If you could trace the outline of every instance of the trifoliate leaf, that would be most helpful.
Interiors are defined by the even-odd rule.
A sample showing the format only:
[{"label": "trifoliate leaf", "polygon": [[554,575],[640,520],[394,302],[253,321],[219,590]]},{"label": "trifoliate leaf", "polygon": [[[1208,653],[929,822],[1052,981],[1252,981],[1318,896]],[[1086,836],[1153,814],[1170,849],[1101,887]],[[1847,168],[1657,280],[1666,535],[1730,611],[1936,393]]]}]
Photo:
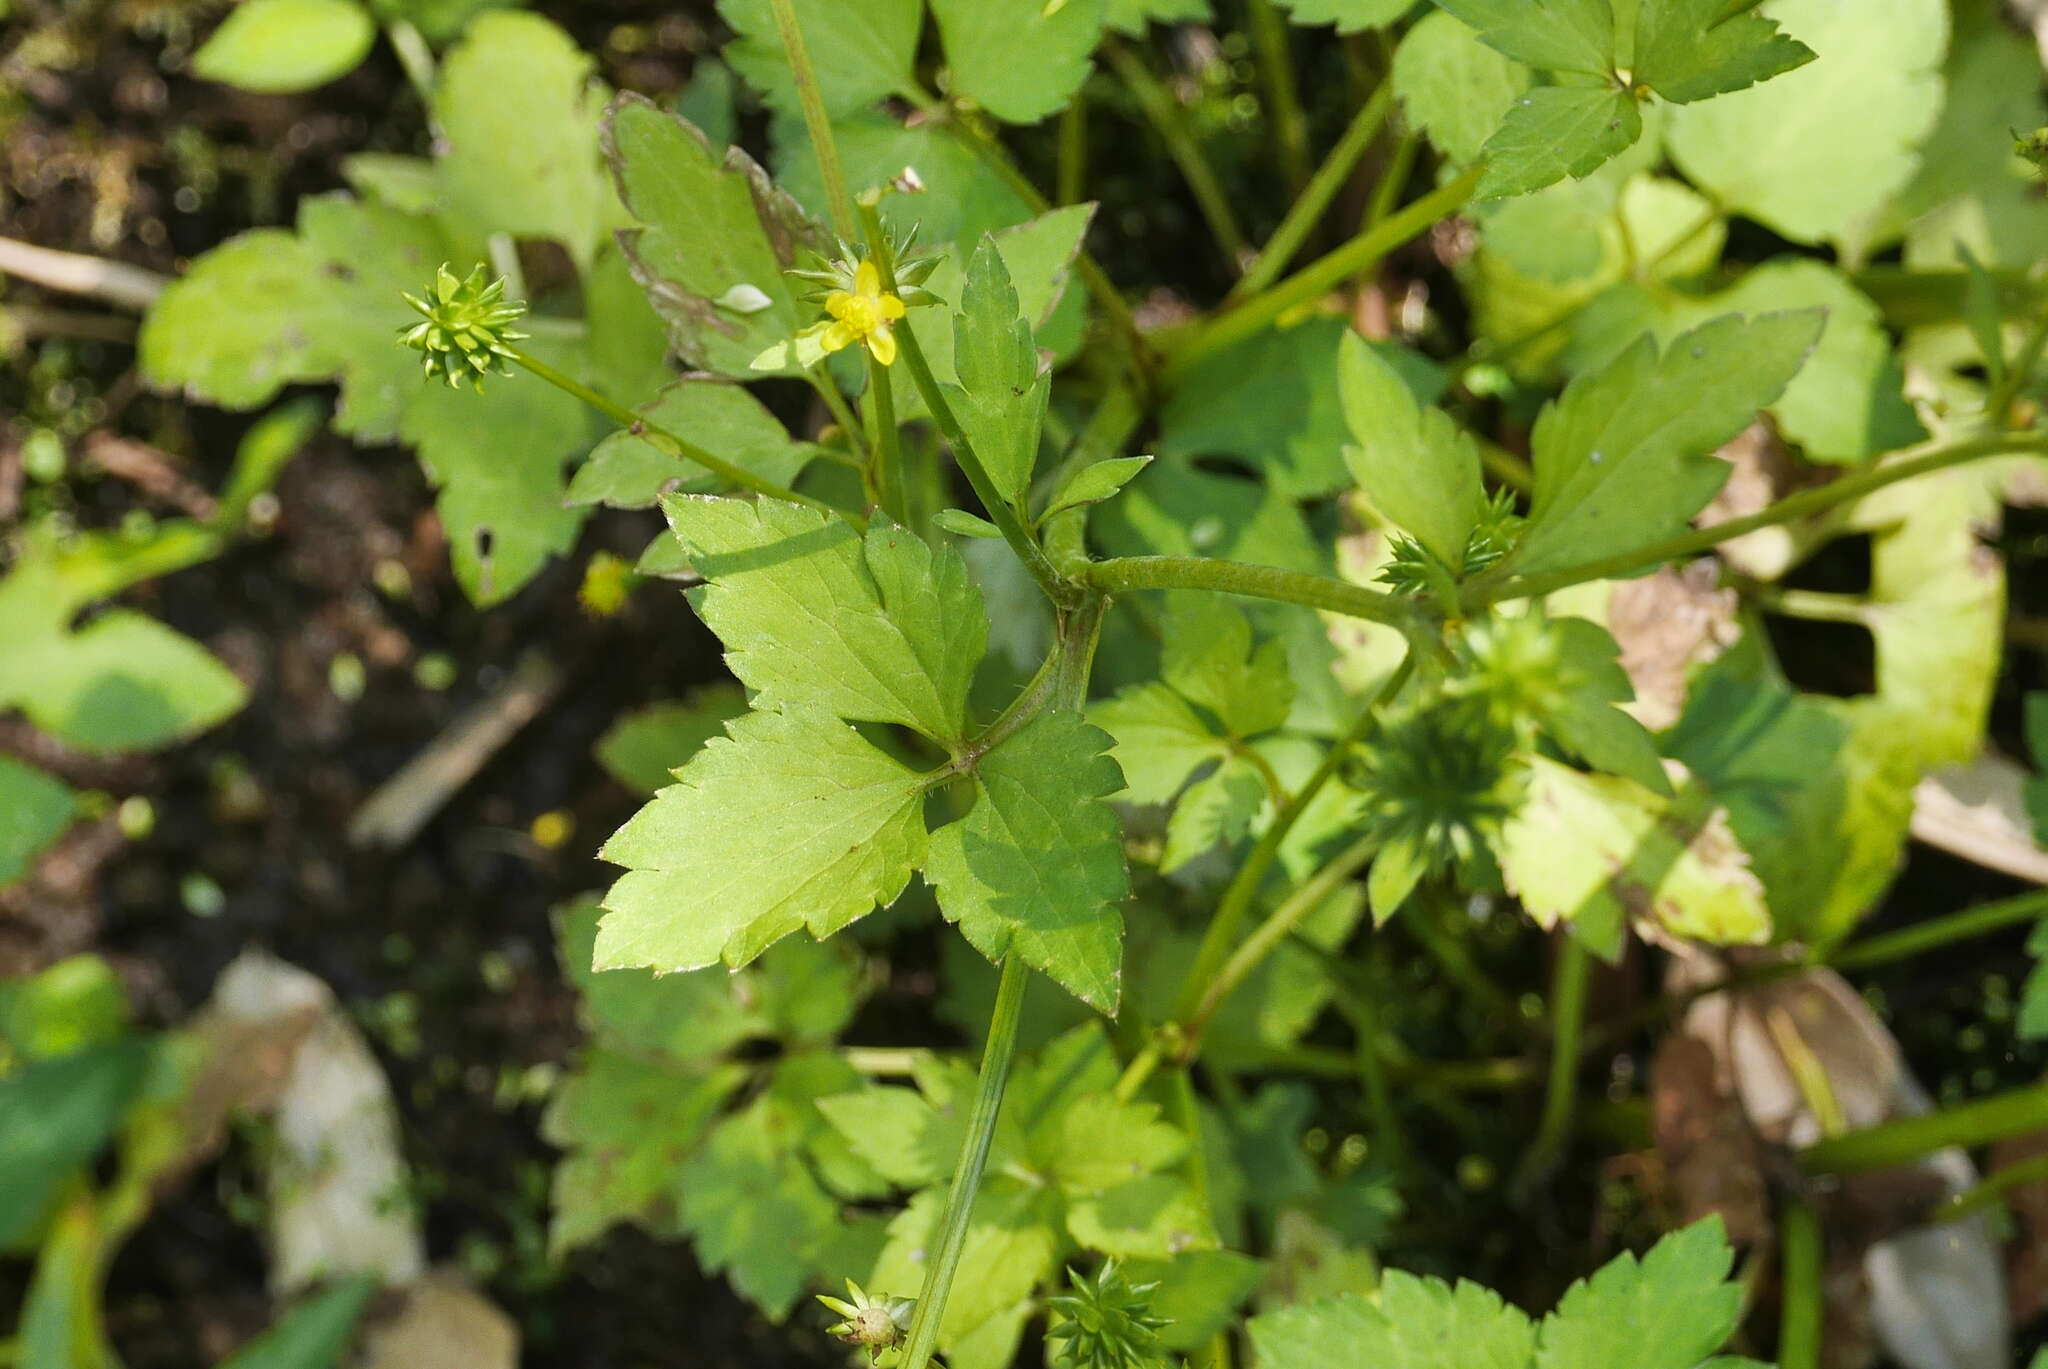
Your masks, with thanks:
[{"label": "trifoliate leaf", "polygon": [[1773,927],[1760,882],[1728,826],[1726,814],[1697,795],[1670,805],[1631,780],[1581,773],[1543,757],[1530,757],[1526,795],[1501,832],[1494,849],[1508,886],[1535,920],[1547,928],[1563,920],[1586,946],[1611,959],[1620,949],[1623,930],[1633,919],[1655,923],[1674,935],[1719,945],[1762,943]]},{"label": "trifoliate leaf", "polygon": [[[853,5],[841,0],[797,0],[793,7],[826,109],[833,116],[849,114],[916,85],[915,63],[923,9],[918,0],[865,0]],[[749,82],[766,93],[777,109],[794,114],[800,110],[789,64],[776,24],[771,0],[720,0],[718,11],[739,37],[724,49],[725,59]]]},{"label": "trifoliate leaf", "polygon": [[[736,384],[692,377],[673,383],[639,411],[655,424],[776,485],[788,486],[817,453],[815,445],[794,441],[779,420],[749,392]],[[623,508],[652,508],[663,494],[678,490],[708,493],[723,482],[685,458],[669,455],[643,436],[621,428],[599,442],[570,482],[567,503],[578,506],[600,504]]]},{"label": "trifoliate leaf", "polygon": [[969,261],[954,325],[954,366],[959,384],[952,407],[1001,497],[1018,504],[1030,482],[1050,388],[1050,374],[1042,373],[1030,323],[1021,316],[1018,295],[994,238],[983,238]]},{"label": "trifoliate leaf", "polygon": [[741,967],[782,937],[805,927],[821,939],[898,895],[927,850],[921,800],[929,782],[877,749],[847,725],[809,706],[791,705],[786,712],[757,711],[733,724],[725,738],[713,740],[684,768],[675,785],[663,790],[605,844],[600,856],[630,870],[608,892],[594,952],[599,968],[650,967],[664,972],[700,968],[718,961]]},{"label": "trifoliate leaf", "polygon": [[1848,7],[1829,0],[1773,0],[1768,15],[1821,56],[1806,66],[1763,85],[1672,111],[1666,138],[1673,159],[1689,178],[1733,212],[1755,219],[1794,241],[1811,243],[1852,238],[1915,173],[1918,149],[1940,116],[1943,91],[1941,70],[1949,36],[1949,6],[1941,0],[1872,0]]},{"label": "trifoliate leaf", "polygon": [[480,16],[443,61],[433,97],[433,115],[442,152],[438,162],[444,227],[469,260],[481,259],[486,238],[495,233],[555,240],[587,270],[604,231],[617,216],[598,156],[596,124],[607,94],[593,79],[596,61],[562,30],[537,15],[507,12]]},{"label": "trifoliate leaf", "polygon": [[1814,53],[1806,45],[1780,32],[1775,21],[1726,0],[1638,0],[1633,77],[1673,103],[1682,104],[1742,89],[1814,61]]},{"label": "trifoliate leaf", "polygon": [[1444,11],[1425,13],[1408,31],[1397,49],[1390,79],[1410,123],[1424,131],[1439,150],[1457,163],[1468,163],[1479,157],[1483,145],[1505,119],[1514,101],[1532,84],[1529,70],[1482,42],[1472,29]]},{"label": "trifoliate leaf", "polygon": [[1526,194],[1569,177],[1583,178],[1636,142],[1642,131],[1641,113],[1633,93],[1611,87],[1542,86],[1527,91],[1513,101],[1501,126],[1484,144],[1485,170],[1476,192],[1482,200]]},{"label": "trifoliate leaf", "polygon": [[[603,144],[621,200],[644,227],[621,234],[634,274],[667,324],[677,351],[690,365],[740,379],[754,378],[753,361],[772,345],[784,342],[810,321],[810,310],[800,308],[782,271],[796,262],[798,246],[817,243],[818,231],[743,153],[729,149],[721,159],[695,127],[639,97],[628,95],[616,100],[603,122]],[[744,314],[720,308],[715,302],[743,284],[766,295],[770,305]]]},{"label": "trifoliate leaf", "polygon": [[1244,739],[1270,731],[1285,723],[1293,700],[1294,686],[1283,643],[1271,639],[1254,647],[1252,623],[1238,603],[1220,596],[1184,594],[1168,598],[1164,627],[1161,674],[1168,685],[1215,716],[1229,737]]},{"label": "trifoliate leaf", "polygon": [[376,37],[376,25],[365,9],[349,0],[243,0],[191,58],[191,71],[197,76],[258,93],[297,93],[328,83],[354,69],[368,53]]},{"label": "trifoliate leaf", "polygon": [[955,92],[978,103],[999,120],[1015,124],[1034,123],[1064,108],[1090,72],[1090,57],[1101,37],[1107,13],[1106,0],[1070,0],[1053,7],[1042,0],[932,0],[931,8],[938,25]]},{"label": "trifoliate leaf", "polygon": [[1062,511],[1097,503],[1112,497],[1149,465],[1154,458],[1147,456],[1109,458],[1086,465],[1074,471],[1057,487],[1039,516],[1042,520]]},{"label": "trifoliate leaf", "polygon": [[700,615],[726,646],[728,664],[764,709],[797,702],[847,719],[907,724],[937,740],[956,743],[965,735],[967,687],[986,646],[987,622],[979,593],[956,552],[930,549],[911,533],[877,523],[863,538],[842,521],[805,507],[775,501],[669,496],[662,501],[676,535],[707,584],[691,596]]},{"label": "trifoliate leaf", "polygon": [[711,739],[722,734],[724,725],[748,710],[744,692],[735,686],[717,683],[694,691],[682,699],[651,704],[620,716],[595,745],[595,756],[608,772],[623,785],[646,797],[669,784],[677,771]]},{"label": "trifoliate leaf", "polygon": [[24,874],[35,855],[59,837],[69,824],[77,805],[77,795],[60,781],[7,756],[0,756],[0,886],[11,882]]},{"label": "trifoliate leaf", "polygon": [[1338,350],[1339,391],[1354,442],[1345,449],[1346,462],[1376,509],[1413,536],[1453,574],[1461,573],[1468,541],[1483,505],[1480,458],[1473,440],[1440,411],[1419,406],[1402,378],[1355,334],[1347,333]]},{"label": "trifoliate leaf", "polygon": [[1604,76],[1612,69],[1615,55],[1615,21],[1609,0],[1437,0],[1438,4],[1475,30],[1486,43],[1523,64],[1540,69]]},{"label": "trifoliate leaf", "polygon": [[[1340,452],[1351,438],[1342,407],[1335,361],[1341,339],[1356,334],[1340,319],[1314,318],[1284,329],[1262,331],[1199,362],[1173,392],[1161,414],[1160,453],[1163,458],[1237,457],[1252,465],[1273,489],[1293,497],[1315,497],[1335,492],[1350,482]],[[1364,342],[1365,346],[1399,375],[1420,403],[1431,403],[1443,392],[1444,376],[1435,366],[1410,350],[1386,342]]]},{"label": "trifoliate leaf", "polygon": [[1743,1287],[1727,1279],[1734,1260],[1719,1217],[1710,1217],[1665,1237],[1640,1261],[1626,1253],[1569,1289],[1542,1325],[1533,1369],[1691,1369],[1723,1345],[1741,1319]]},{"label": "trifoliate leaf", "polygon": [[979,761],[975,771],[975,803],[966,816],[933,834],[926,873],[946,916],[992,962],[1014,952],[1097,1010],[1114,1016],[1120,999],[1122,919],[1118,906],[1129,891],[1116,814],[1100,801],[1122,785],[1116,764],[1103,754],[1111,740],[1072,712],[1045,713]]},{"label": "trifoliate leaf", "polygon": [[1577,378],[1539,420],[1533,438],[1536,485],[1527,533],[1505,562],[1523,573],[1581,563],[1651,542],[1682,529],[1726,480],[1728,466],[1710,454],[1754,419],[1757,410],[1775,401],[1803,363],[1826,321],[1818,310],[1717,319],[1675,340],[1662,354],[1646,336],[1603,371]]},{"label": "trifoliate leaf", "polygon": [[1338,34],[1348,34],[1392,24],[1404,16],[1417,0],[1278,0],[1282,7],[1288,9],[1292,23],[1305,26],[1335,24]]},{"label": "trifoliate leaf", "polygon": [[1385,1274],[1376,1302],[1352,1293],[1267,1313],[1252,1320],[1249,1331],[1263,1363],[1298,1369],[1346,1369],[1363,1363],[1390,1369],[1438,1369],[1453,1362],[1463,1369],[1528,1369],[1535,1346],[1535,1329],[1527,1317],[1481,1286],[1461,1280],[1455,1287],[1392,1269]]},{"label": "trifoliate leaf", "polygon": [[1106,19],[1108,28],[1132,37],[1142,37],[1149,22],[1163,24],[1206,21],[1213,16],[1209,0],[1109,0]]}]

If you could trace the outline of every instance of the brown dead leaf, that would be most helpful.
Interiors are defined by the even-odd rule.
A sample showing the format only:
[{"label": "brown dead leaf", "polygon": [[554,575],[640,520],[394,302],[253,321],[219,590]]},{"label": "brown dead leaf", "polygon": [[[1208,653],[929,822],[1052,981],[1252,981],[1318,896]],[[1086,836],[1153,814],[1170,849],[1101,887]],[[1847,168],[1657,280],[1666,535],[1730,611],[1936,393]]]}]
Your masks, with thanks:
[{"label": "brown dead leaf", "polygon": [[[1830,481],[1834,473],[1799,461],[1781,440],[1770,420],[1761,418],[1715,453],[1734,467],[1727,483],[1695,521],[1702,528],[1754,514],[1789,494]],[[1721,558],[1745,573],[1760,579],[1774,580],[1797,561],[1805,542],[1798,527],[1765,528],[1724,543],[1716,549]]]},{"label": "brown dead leaf", "polygon": [[1739,600],[1734,590],[1717,588],[1718,566],[1709,558],[1678,569],[1664,568],[1652,575],[1616,584],[1609,600],[1606,624],[1621,648],[1621,663],[1635,689],[1636,699],[1625,708],[1653,732],[1672,726],[1682,713],[1690,671],[1720,655],[1740,634],[1734,619]]},{"label": "brown dead leaf", "polygon": [[1689,1224],[1708,1215],[1720,1214],[1731,1240],[1739,1245],[1763,1242],[1772,1233],[1759,1142],[1718,1071],[1714,1051],[1697,1038],[1673,1034],[1659,1045],[1650,1068],[1654,1144],[1682,1224]]},{"label": "brown dead leaf", "polygon": [[415,1284],[394,1316],[367,1332],[361,1369],[517,1369],[519,1347],[517,1327],[505,1313],[451,1272],[437,1269]]}]

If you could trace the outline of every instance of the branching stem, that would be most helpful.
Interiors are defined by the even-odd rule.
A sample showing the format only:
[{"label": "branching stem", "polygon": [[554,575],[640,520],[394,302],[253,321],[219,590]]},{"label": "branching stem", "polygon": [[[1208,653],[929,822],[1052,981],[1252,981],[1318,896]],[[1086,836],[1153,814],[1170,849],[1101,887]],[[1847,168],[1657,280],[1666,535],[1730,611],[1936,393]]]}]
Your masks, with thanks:
[{"label": "branching stem", "polygon": [[793,81],[809,137],[818,160],[829,212],[837,237],[850,242],[856,237],[855,216],[828,115],[793,0],[770,0],[781,44],[790,63]]}]

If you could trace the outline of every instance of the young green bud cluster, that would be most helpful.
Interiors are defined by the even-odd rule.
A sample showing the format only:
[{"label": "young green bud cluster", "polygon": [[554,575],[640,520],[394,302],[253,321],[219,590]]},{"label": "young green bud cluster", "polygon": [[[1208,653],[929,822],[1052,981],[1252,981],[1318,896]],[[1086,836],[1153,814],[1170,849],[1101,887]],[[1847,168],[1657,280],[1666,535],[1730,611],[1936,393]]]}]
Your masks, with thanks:
[{"label": "young green bud cluster", "polygon": [[504,301],[504,279],[486,282],[484,268],[480,263],[465,277],[458,280],[444,263],[423,298],[403,291],[406,302],[423,317],[423,321],[400,329],[403,343],[422,353],[424,373],[429,380],[439,376],[455,389],[466,381],[480,392],[485,374],[509,374],[514,353],[508,344],[529,336],[509,327],[526,313],[524,305]]},{"label": "young green bud cluster", "polygon": [[1169,1322],[1151,1313],[1149,1299],[1158,1284],[1131,1285],[1112,1258],[1091,1281],[1070,1268],[1069,1276],[1074,1292],[1049,1298],[1054,1319],[1048,1333],[1055,1365],[1062,1369],[1162,1369],[1167,1364],[1166,1351],[1156,1332]]}]

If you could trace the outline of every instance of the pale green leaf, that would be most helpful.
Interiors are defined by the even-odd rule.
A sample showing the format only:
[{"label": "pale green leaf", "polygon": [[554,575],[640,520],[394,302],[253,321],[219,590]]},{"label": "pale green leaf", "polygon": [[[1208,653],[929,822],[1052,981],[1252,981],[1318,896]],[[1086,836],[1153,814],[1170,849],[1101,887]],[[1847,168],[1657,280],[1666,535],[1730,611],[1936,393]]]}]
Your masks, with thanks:
[{"label": "pale green leaf", "polygon": [[1738,90],[1785,73],[1814,60],[1813,50],[1781,32],[1773,20],[1724,0],[1637,0],[1633,77],[1671,102],[1682,104]]},{"label": "pale green leaf", "polygon": [[1124,775],[1126,787],[1117,797],[1140,803],[1169,803],[1199,766],[1227,755],[1227,741],[1212,732],[1183,697],[1161,683],[1137,685],[1090,707],[1089,720],[1109,733],[1115,741],[1111,753]]},{"label": "pale green leaf", "polygon": [[1629,91],[1606,87],[1541,86],[1529,90],[1514,99],[1500,128],[1484,144],[1485,170],[1475,194],[1482,199],[1496,199],[1528,193],[1568,177],[1583,178],[1635,143],[1642,133],[1642,116],[1636,100]]},{"label": "pale green leaf", "polygon": [[676,535],[707,584],[691,595],[699,614],[727,647],[727,663],[765,709],[796,702],[854,720],[902,723],[941,741],[956,742],[966,733],[966,691],[986,644],[987,624],[981,598],[957,553],[931,549],[912,534],[877,522],[864,537],[831,515],[778,501],[669,496],[662,501]]},{"label": "pale green leaf", "polygon": [[[604,148],[621,198],[642,227],[621,235],[637,278],[668,326],[676,351],[692,366],[741,379],[753,377],[753,360],[769,347],[787,340],[816,313],[799,305],[782,271],[796,262],[798,246],[818,242],[818,231],[744,154],[732,149],[720,157],[693,126],[640,97],[627,95],[615,102],[603,123]],[[771,305],[740,313],[715,304],[743,284],[766,295]]]},{"label": "pale green leaf", "polygon": [[1203,1200],[1182,1175],[1154,1174],[1124,1182],[1091,1194],[1070,1199],[1067,1212],[1067,1229],[1082,1246],[1119,1258],[1165,1259],[1186,1250],[1209,1248],[1218,1243]]},{"label": "pale green leaf", "polygon": [[1541,1326],[1533,1369],[1692,1369],[1724,1344],[1740,1320],[1744,1301],[1742,1285],[1727,1279],[1734,1257],[1718,1217],[1710,1217],[1664,1237],[1641,1261],[1626,1253],[1569,1289]]},{"label": "pale green leaf", "polygon": [[1368,902],[1376,926],[1382,926],[1395,915],[1429,870],[1430,863],[1427,851],[1405,833],[1390,838],[1374,857],[1367,881]]},{"label": "pale green leaf", "polygon": [[1100,801],[1122,785],[1116,764],[1103,754],[1111,740],[1072,712],[1045,713],[983,758],[976,768],[975,802],[966,816],[933,834],[927,873],[944,913],[991,962],[1015,952],[1097,1010],[1114,1015],[1120,998],[1122,919],[1118,906],[1129,891],[1116,814]]},{"label": "pale green leaf", "polygon": [[1000,496],[1017,505],[1031,480],[1050,387],[1050,375],[1041,371],[1031,325],[1021,314],[1019,298],[994,237],[985,237],[976,247],[968,265],[954,324],[954,368],[960,384],[952,407]]},{"label": "pale green leaf", "polygon": [[45,1219],[63,1181],[92,1160],[107,1143],[141,1084],[149,1061],[142,1043],[129,1039],[83,1049],[67,1055],[31,1062],[0,1079],[0,1168],[9,1179],[0,1189],[0,1248],[11,1247]]},{"label": "pale green leaf", "polygon": [[1761,885],[1720,808],[1710,808],[1698,795],[1669,804],[1631,780],[1583,773],[1542,757],[1530,757],[1527,793],[1496,841],[1495,851],[1509,889],[1538,923],[1547,928],[1564,921],[1592,949],[1610,958],[1619,952],[1623,928],[1631,921],[1652,922],[1671,934],[1716,945],[1757,944],[1768,939],[1773,927]]},{"label": "pale green leaf", "polygon": [[1236,1322],[1238,1311],[1257,1288],[1267,1268],[1260,1261],[1232,1250],[1191,1250],[1166,1261],[1136,1260],[1122,1266],[1132,1285],[1156,1284],[1148,1300],[1153,1314],[1169,1323],[1158,1331],[1161,1341],[1170,1350],[1190,1353]]},{"label": "pale green leaf", "polygon": [[295,93],[326,84],[354,69],[367,55],[376,37],[376,25],[366,10],[351,0],[243,0],[191,58],[191,70],[199,77],[266,94]]},{"label": "pale green leaf", "polygon": [[1440,411],[1419,406],[1402,378],[1356,335],[1347,333],[1340,347],[1338,361],[1340,392],[1354,443],[1344,449],[1348,465],[1373,505],[1456,574],[1463,568],[1467,543],[1483,506],[1480,460],[1475,442]]},{"label": "pale green leaf", "polygon": [[1615,19],[1609,0],[1437,0],[1438,4],[1474,29],[1485,42],[1512,58],[1534,68],[1606,76],[1615,58]]},{"label": "pale green leaf", "polygon": [[1243,740],[1272,730],[1285,723],[1295,694],[1284,645],[1273,639],[1255,646],[1251,620],[1238,602],[1215,595],[1179,594],[1167,599],[1161,669],[1165,683],[1215,716],[1227,735]]},{"label": "pale green leaf", "polygon": [[1338,34],[1348,34],[1389,25],[1401,19],[1415,4],[1417,0],[1277,0],[1288,11],[1292,22],[1298,25],[1314,25],[1335,24]]},{"label": "pale green leaf", "polygon": [[[960,1361],[959,1348],[980,1333],[996,1332],[996,1357],[981,1362],[1004,1366],[1014,1358],[1014,1342],[1022,1321],[1014,1314],[1054,1272],[1061,1239],[1055,1226],[1058,1199],[1044,1186],[996,1174],[985,1181],[975,1202],[952,1291],[940,1319],[939,1339],[949,1365]],[[864,1288],[873,1293],[915,1298],[922,1287],[929,1256],[936,1245],[946,1194],[940,1188],[922,1190],[890,1224],[887,1242]]]},{"label": "pale green leaf", "polygon": [[1051,1178],[1071,1194],[1093,1194],[1165,1169],[1177,1163],[1189,1150],[1186,1134],[1159,1118],[1157,1105],[1147,1102],[1119,1102],[1111,1092],[1097,1092],[1077,1098],[1059,1117],[1060,1138]]},{"label": "pale green leaf", "polygon": [[1159,866],[1162,873],[1173,873],[1220,844],[1233,844],[1244,838],[1268,797],[1268,790],[1259,772],[1248,762],[1233,756],[1212,772],[1188,786],[1175,805],[1166,827],[1166,842]]},{"label": "pale green leaf", "polygon": [[105,613],[79,631],[44,644],[19,670],[0,667],[0,699],[16,703],[37,726],[76,748],[97,753],[158,748],[206,730],[239,710],[247,698],[245,687],[224,665],[192,640],[145,616],[123,610]]},{"label": "pale green leaf", "polygon": [[785,712],[756,711],[732,725],[727,737],[711,741],[683,770],[675,785],[663,790],[607,842],[600,855],[629,869],[606,896],[594,954],[599,969],[647,967],[666,972],[700,968],[720,961],[743,966],[777,940],[803,928],[821,939],[898,895],[927,850],[920,802],[928,782],[863,739],[851,727],[809,707],[793,705]]},{"label": "pale green leaf", "polygon": [[1055,7],[1042,0],[932,0],[931,7],[938,25],[955,92],[974,101],[1004,123],[1032,124],[1064,108],[1091,70],[1090,58],[1100,39],[1107,15],[1107,0],[1069,0]]},{"label": "pale green leaf", "polygon": [[1533,439],[1536,482],[1528,530],[1506,563],[1523,572],[1579,564],[1651,542],[1680,530],[1718,491],[1730,468],[1711,454],[1783,393],[1816,341],[1826,319],[1817,310],[1720,318],[1674,340],[1662,355],[1646,336],[1604,370],[1577,378],[1538,421]]},{"label": "pale green leaf", "polygon": [[933,516],[933,523],[944,531],[967,537],[991,541],[1003,541],[1003,533],[994,523],[964,510],[950,508],[941,510]]},{"label": "pale green leaf", "polygon": [[596,758],[615,779],[638,794],[649,796],[672,781],[675,773],[712,738],[721,735],[724,725],[748,711],[744,692],[732,685],[716,684],[697,689],[680,700],[658,702],[619,716],[595,745]]},{"label": "pale green leaf", "polygon": [[1537,1333],[1526,1316],[1483,1287],[1461,1280],[1455,1287],[1393,1269],[1385,1274],[1376,1302],[1354,1293],[1265,1314],[1251,1321],[1251,1336],[1263,1363],[1293,1369],[1349,1369],[1365,1363],[1380,1369],[1441,1369],[1453,1363],[1460,1369],[1528,1369]]},{"label": "pale green leaf", "polygon": [[1799,243],[1854,239],[1915,172],[1919,148],[1939,118],[1943,94],[1941,71],[1949,37],[1949,7],[1944,0],[1869,0],[1850,6],[1831,0],[1771,0],[1763,12],[1820,57],[1790,74],[1746,90],[1673,110],[1666,134],[1671,156],[1687,176],[1729,208]]},{"label": "pale green leaf", "polygon": [[855,1152],[889,1182],[907,1188],[919,1188],[947,1181],[964,1139],[964,1114],[955,1109],[943,1114],[916,1090],[897,1087],[870,1087],[863,1090],[818,1099],[819,1111],[837,1128]]},{"label": "pale green leaf", "polygon": [[[704,378],[685,378],[665,388],[655,400],[639,409],[652,423],[773,484],[788,487],[817,452],[813,445],[795,441],[775,416],[742,386]],[[623,508],[653,508],[661,495],[675,491],[710,492],[723,482],[687,459],[669,454],[644,437],[621,428],[598,442],[570,482],[566,501],[572,505],[604,504]]]},{"label": "pale green leaf", "polygon": [[1655,744],[1644,725],[1615,705],[1631,702],[1635,691],[1619,660],[1621,649],[1606,629],[1586,619],[1566,617],[1552,623],[1560,645],[1560,665],[1569,687],[1542,722],[1555,740],[1595,768],[1630,779],[1659,794],[1669,796],[1672,792]]},{"label": "pale green leaf", "polygon": [[451,239],[470,248],[475,258],[490,234],[551,239],[561,244],[578,265],[587,268],[603,231],[616,215],[598,156],[597,121],[607,95],[594,78],[596,62],[563,31],[538,15],[505,11],[480,16],[442,62],[432,101],[439,146],[440,208]]},{"label": "pale green leaf", "polygon": [[0,755],[0,887],[24,875],[34,857],[63,833],[77,808],[77,795],[65,784],[8,756]]},{"label": "pale green leaf", "polygon": [[[834,116],[851,113],[916,85],[915,64],[923,7],[919,0],[795,0],[793,7],[827,112]],[[726,61],[780,109],[793,113],[799,110],[794,83],[769,0],[719,0],[719,13],[739,37],[723,50]]]},{"label": "pale green leaf", "polygon": [[1529,70],[1481,42],[1473,30],[1447,13],[1436,11],[1424,14],[1407,32],[1396,52],[1390,79],[1410,123],[1424,131],[1439,150],[1457,163],[1471,163],[1507,115],[1514,102],[1532,84]]},{"label": "pale green leaf", "polygon": [[1146,456],[1107,458],[1076,469],[1057,487],[1039,516],[1042,521],[1062,511],[1097,503],[1112,497],[1144,470],[1154,458]]}]

